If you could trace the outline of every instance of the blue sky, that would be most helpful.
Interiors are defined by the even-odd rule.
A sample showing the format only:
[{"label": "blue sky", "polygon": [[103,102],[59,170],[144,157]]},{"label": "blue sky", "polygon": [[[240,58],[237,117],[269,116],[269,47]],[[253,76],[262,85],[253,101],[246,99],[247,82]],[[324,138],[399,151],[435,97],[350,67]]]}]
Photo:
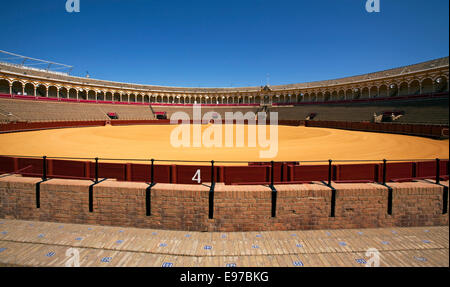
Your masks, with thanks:
[{"label": "blue sky", "polygon": [[365,9],[366,0],[314,0],[302,1],[226,0],[186,0],[182,1],[162,0],[81,0],[81,13],[66,13],[64,0],[2,0],[0,14],[2,21],[2,36],[0,40],[0,49],[29,56],[67,64],[74,66],[73,75],[84,76],[87,70],[92,78],[116,81],[169,86],[202,87],[260,86],[266,84],[266,75],[270,74],[270,85],[295,83],[338,78],[381,70],[447,56],[449,49],[449,0],[381,0],[381,13],[367,13]]}]

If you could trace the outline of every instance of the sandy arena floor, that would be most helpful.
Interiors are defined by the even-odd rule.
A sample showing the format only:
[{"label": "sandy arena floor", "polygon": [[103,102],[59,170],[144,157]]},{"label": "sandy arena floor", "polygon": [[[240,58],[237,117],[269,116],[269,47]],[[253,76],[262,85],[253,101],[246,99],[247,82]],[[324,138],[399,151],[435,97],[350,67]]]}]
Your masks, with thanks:
[{"label": "sandy arena floor", "polygon": [[[186,160],[265,161],[273,159],[261,159],[258,151],[269,149],[260,147],[252,148],[247,147],[247,139],[244,147],[198,148],[191,147],[174,148],[170,142],[170,134],[176,126],[158,125],[138,125],[136,126],[114,126],[83,128],[74,128],[0,134],[0,155],[46,156],[79,157],[87,157],[141,159],[171,159]],[[284,161],[337,160],[410,159],[418,159],[449,158],[449,140],[435,140],[427,138],[399,135],[339,130],[333,129],[279,126],[278,135],[278,155],[272,160]],[[246,140],[248,135],[247,127],[244,127]],[[201,126],[204,131],[208,126]],[[191,133],[191,143],[193,138],[193,133]]]}]

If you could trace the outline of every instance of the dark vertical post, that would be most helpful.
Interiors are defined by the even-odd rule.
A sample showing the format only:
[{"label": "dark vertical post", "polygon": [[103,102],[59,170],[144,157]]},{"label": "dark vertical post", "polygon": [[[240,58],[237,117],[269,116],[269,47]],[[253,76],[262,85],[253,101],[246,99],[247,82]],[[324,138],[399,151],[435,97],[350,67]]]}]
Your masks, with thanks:
[{"label": "dark vertical post", "polygon": [[37,183],[36,186],[36,195],[35,193],[36,199],[36,208],[40,208],[40,183]]},{"label": "dark vertical post", "polygon": [[43,156],[43,169],[42,180],[45,181],[47,180],[47,157],[45,156]]},{"label": "dark vertical post", "polygon": [[329,162],[328,175],[328,186],[331,186],[332,176],[332,161],[330,158]]},{"label": "dark vertical post", "polygon": [[211,183],[212,185],[215,184],[214,169],[214,160],[212,160],[211,163]]},{"label": "dark vertical post", "polygon": [[[443,199],[443,214],[446,214],[448,211],[447,204],[448,206],[448,194],[449,188],[446,186],[444,186]],[[447,161],[447,175],[449,175],[450,173],[450,161]]]},{"label": "dark vertical post", "polygon": [[274,161],[271,161],[271,184],[269,185],[273,186],[274,184]]},{"label": "dark vertical post", "polygon": [[335,217],[336,198],[336,192],[335,188],[334,188],[330,186],[332,188],[331,192],[332,190],[331,199],[331,204],[330,217]]},{"label": "dark vertical post", "polygon": [[146,193],[146,216],[150,216],[151,214],[151,196],[150,192],[151,186],[149,186],[148,188],[147,186]]},{"label": "dark vertical post", "polygon": [[98,177],[99,179],[98,172],[98,157],[96,157],[95,160],[95,183],[98,183]]},{"label": "dark vertical post", "polygon": [[93,212],[93,185],[90,185],[89,188],[89,212]]},{"label": "dark vertical post", "polygon": [[273,186],[272,191],[272,204],[271,213],[271,217],[276,217],[276,210],[277,196],[277,192],[275,188]]},{"label": "dark vertical post", "polygon": [[328,181],[327,185],[331,190],[331,204],[330,217],[335,217],[336,198],[336,189],[331,185],[332,177],[332,161],[330,158],[329,162],[328,171]]},{"label": "dark vertical post", "polygon": [[447,208],[448,202],[448,193],[449,189],[448,186],[444,186],[440,184],[440,159],[438,158],[436,158],[436,184],[443,186],[443,210],[442,214],[446,214],[448,211],[448,206]]},{"label": "dark vertical post", "polygon": [[214,213],[214,189],[215,185],[214,178],[214,160],[212,160],[211,163],[211,185],[209,195],[209,219],[213,219]]},{"label": "dark vertical post", "polygon": [[146,189],[146,196],[145,200],[146,206],[146,216],[151,216],[151,188],[155,185],[154,180],[154,159],[151,159],[151,173],[150,177],[151,181],[149,186]]},{"label": "dark vertical post", "polygon": [[43,161],[42,181],[37,183],[36,184],[36,190],[35,194],[36,200],[36,208],[40,208],[40,184],[43,182],[47,181],[47,157],[45,156],[43,156],[42,163]]},{"label": "dark vertical post", "polygon": [[[271,210],[271,217],[276,217],[276,213],[277,195],[277,191],[274,186],[274,161],[271,161],[271,182],[270,187],[272,191],[271,196],[272,203]],[[282,166],[281,168],[283,168]]]},{"label": "dark vertical post", "polygon": [[438,158],[436,158],[436,184],[439,184],[440,182],[440,159]]},{"label": "dark vertical post", "polygon": [[383,181],[382,185],[383,185],[388,188],[388,200],[387,213],[390,215],[392,215],[393,200],[393,189],[389,186],[386,184],[387,178],[387,160],[385,159],[383,159]]},{"label": "dark vertical post", "polygon": [[98,157],[96,157],[95,160],[95,173],[94,184],[90,185],[89,188],[89,212],[93,212],[93,189],[94,185],[95,185],[100,182],[99,181],[98,178],[99,178],[98,171]]},{"label": "dark vertical post", "polygon": [[154,184],[154,159],[151,159],[151,184]]}]

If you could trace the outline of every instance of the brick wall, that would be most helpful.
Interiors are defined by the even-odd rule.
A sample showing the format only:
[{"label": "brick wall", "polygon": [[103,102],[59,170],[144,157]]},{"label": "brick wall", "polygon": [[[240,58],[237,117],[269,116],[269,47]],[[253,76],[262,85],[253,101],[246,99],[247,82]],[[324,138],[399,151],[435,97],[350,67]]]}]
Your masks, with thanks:
[{"label": "brick wall", "polygon": [[[393,190],[393,215],[387,215],[388,188],[377,184],[333,184],[336,189],[336,200],[335,217],[330,217],[331,199],[330,188],[320,183],[295,185],[276,185],[278,191],[276,217],[271,218],[271,189],[264,186],[232,186],[217,184],[215,189],[214,204],[214,219],[208,219],[208,201],[209,187],[201,185],[157,184],[151,190],[151,216],[146,216],[145,197],[145,190],[148,185],[144,183],[120,182],[109,180],[100,183],[94,187],[93,213],[89,212],[89,189],[90,181],[53,179],[41,184],[40,201],[40,209],[36,208],[35,186],[39,179],[16,176],[5,176],[0,179],[0,218],[11,218],[57,222],[65,222],[180,230],[205,231],[239,231],[344,228],[363,228],[397,226],[417,226],[448,225],[448,214],[442,214],[443,187],[429,182],[389,183]],[[448,186],[448,181],[443,183]]]}]

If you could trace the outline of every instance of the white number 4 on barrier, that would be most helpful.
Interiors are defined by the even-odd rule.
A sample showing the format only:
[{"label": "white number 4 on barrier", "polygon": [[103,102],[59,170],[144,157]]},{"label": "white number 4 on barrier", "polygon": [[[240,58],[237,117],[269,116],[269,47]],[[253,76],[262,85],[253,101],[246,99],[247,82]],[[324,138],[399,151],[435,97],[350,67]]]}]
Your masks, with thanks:
[{"label": "white number 4 on barrier", "polygon": [[201,181],[200,169],[198,169],[194,175],[192,179],[193,181],[197,181],[200,185]]}]

